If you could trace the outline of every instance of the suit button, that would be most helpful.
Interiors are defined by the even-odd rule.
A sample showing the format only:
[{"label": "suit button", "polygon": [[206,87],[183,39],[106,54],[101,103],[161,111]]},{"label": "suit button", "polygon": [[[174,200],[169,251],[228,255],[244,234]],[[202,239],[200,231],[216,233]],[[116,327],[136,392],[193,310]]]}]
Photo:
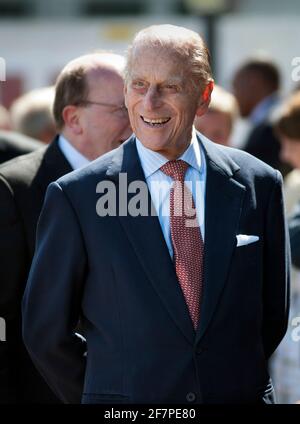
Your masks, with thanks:
[{"label": "suit button", "polygon": [[189,402],[194,402],[196,398],[196,397],[195,393],[191,392],[189,392],[186,396],[186,400]]}]

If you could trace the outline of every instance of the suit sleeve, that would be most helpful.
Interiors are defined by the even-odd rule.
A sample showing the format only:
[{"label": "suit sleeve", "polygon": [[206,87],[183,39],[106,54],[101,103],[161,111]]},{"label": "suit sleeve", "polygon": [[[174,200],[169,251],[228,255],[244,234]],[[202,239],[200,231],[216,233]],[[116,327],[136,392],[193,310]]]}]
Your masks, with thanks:
[{"label": "suit sleeve", "polygon": [[0,306],[1,328],[2,332],[0,346],[0,403],[7,403],[16,402],[17,398],[17,383],[18,365],[17,354],[21,338],[21,300],[28,271],[28,267],[27,248],[23,225],[15,203],[13,190],[7,180],[2,176],[0,176],[0,265],[1,272],[0,291]]},{"label": "suit sleeve", "polygon": [[279,172],[276,170],[276,179],[268,202],[266,226],[265,225],[264,247],[265,251],[264,258],[264,277],[263,300],[263,341],[266,359],[270,357],[277,347],[285,334],[288,322],[289,304],[290,257],[290,249],[289,238],[284,213],[284,208],[282,190],[282,178]]},{"label": "suit sleeve", "polygon": [[72,206],[64,192],[58,183],[52,183],[48,188],[44,204],[37,228],[36,249],[23,300],[23,336],[25,344],[35,365],[53,390],[64,403],[80,403],[82,393],[85,368],[85,344],[75,334],[75,329],[80,316],[81,298],[86,269],[86,256],[80,226]]}]

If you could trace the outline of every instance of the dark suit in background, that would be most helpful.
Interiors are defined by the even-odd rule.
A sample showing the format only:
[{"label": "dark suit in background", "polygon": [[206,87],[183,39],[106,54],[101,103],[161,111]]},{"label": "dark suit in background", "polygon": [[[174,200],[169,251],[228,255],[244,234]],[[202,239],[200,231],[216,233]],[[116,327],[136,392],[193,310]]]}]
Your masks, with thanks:
[{"label": "dark suit in background", "polygon": [[[48,184],[75,168],[83,166],[90,161],[112,149],[128,138],[131,133],[127,111],[124,107],[124,93],[123,74],[125,62],[122,56],[104,52],[77,57],[63,68],[56,82],[53,110],[57,128],[60,133],[59,139],[54,141],[47,149],[17,159],[4,165],[0,170],[0,201],[3,206],[0,216],[0,268],[3,273],[3,281],[0,288],[0,315],[6,319],[8,328],[7,343],[2,343],[0,363],[2,376],[0,390],[0,401],[11,401],[30,403],[47,403],[56,400],[31,364],[21,339],[21,299],[26,282],[35,246],[35,231],[45,192]],[[48,334],[40,334],[39,339],[43,339]],[[63,252],[63,256],[68,256],[68,252]]]},{"label": "dark suit in background", "polygon": [[280,142],[274,131],[272,124],[269,122],[262,122],[253,128],[250,133],[246,142],[245,146],[243,150],[263,161],[274,168],[280,170],[284,177],[292,168],[287,164],[283,162],[280,158],[280,153],[281,147]]},{"label": "dark suit in background", "polygon": [[237,100],[241,117],[249,119],[252,128],[244,144],[243,150],[249,153],[278,170],[284,175],[291,169],[288,164],[281,161],[280,154],[280,143],[272,127],[273,113],[280,103],[279,93],[280,89],[280,71],[275,62],[263,58],[255,57],[243,62],[236,71],[233,78],[233,86],[234,94]]},{"label": "dark suit in background", "polygon": [[10,131],[6,131],[0,130],[0,163],[5,162],[17,156],[32,152],[33,151],[44,146],[43,144],[38,141],[24,135],[14,132]]},{"label": "dark suit in background", "polygon": [[32,153],[18,157],[0,166],[0,264],[1,274],[0,297],[0,316],[6,319],[7,341],[0,344],[0,403],[12,402],[17,403],[50,403],[58,401],[35,368],[24,346],[21,335],[21,314],[20,305],[35,247],[36,226],[48,184],[63,175],[71,171],[71,167],[61,152],[55,140],[52,144]]},{"label": "dark suit in background", "polygon": [[291,254],[292,262],[295,267],[300,268],[300,201],[297,205],[293,214],[289,219],[289,230],[291,246]]},{"label": "dark suit in background", "polygon": [[[243,152],[217,145],[204,139],[200,142],[205,154],[207,169],[205,212],[204,293],[198,328],[195,332],[157,216],[113,216],[99,217],[96,213],[96,204],[101,194],[96,194],[96,186],[101,181],[107,180],[116,187],[116,198],[119,199],[119,173],[127,173],[128,183],[146,180],[136,151],[135,136],[118,148],[105,155],[83,169],[63,177],[49,186],[38,228],[37,247],[23,301],[25,343],[35,363],[60,398],[67,403],[240,403],[273,402],[273,389],[268,372],[268,359],[285,334],[288,316],[288,293],[289,249],[285,230],[280,173]],[[89,351],[86,356],[73,333],[80,316],[82,320],[82,326]],[[259,241],[237,248],[238,234],[258,235]]]}]

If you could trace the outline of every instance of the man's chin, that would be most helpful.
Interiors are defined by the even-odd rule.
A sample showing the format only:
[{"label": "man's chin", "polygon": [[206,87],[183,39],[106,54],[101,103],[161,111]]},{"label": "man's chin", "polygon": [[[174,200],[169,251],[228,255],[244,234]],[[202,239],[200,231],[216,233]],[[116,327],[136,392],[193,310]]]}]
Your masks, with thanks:
[{"label": "man's chin", "polygon": [[164,144],[160,141],[156,141],[155,139],[150,140],[147,138],[143,138],[139,139],[143,145],[145,147],[151,150],[155,151],[159,151],[163,148]]}]

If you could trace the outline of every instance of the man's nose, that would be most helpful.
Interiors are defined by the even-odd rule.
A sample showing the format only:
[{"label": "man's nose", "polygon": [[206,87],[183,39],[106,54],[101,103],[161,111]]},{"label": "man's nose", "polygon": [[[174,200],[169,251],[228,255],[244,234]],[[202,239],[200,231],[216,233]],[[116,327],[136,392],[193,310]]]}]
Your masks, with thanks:
[{"label": "man's nose", "polygon": [[161,100],[159,92],[157,88],[155,87],[149,87],[144,97],[144,106],[145,110],[151,111],[151,110],[155,109],[160,106],[161,102]]}]

